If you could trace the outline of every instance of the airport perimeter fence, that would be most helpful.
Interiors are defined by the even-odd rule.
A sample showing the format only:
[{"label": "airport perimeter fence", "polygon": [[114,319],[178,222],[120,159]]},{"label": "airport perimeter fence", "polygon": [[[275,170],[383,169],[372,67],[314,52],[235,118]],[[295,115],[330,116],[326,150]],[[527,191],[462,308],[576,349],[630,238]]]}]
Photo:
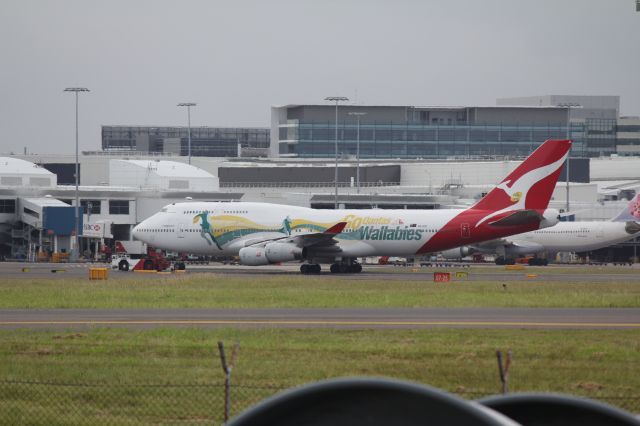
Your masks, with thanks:
[{"label": "airport perimeter fence", "polygon": [[[68,383],[0,380],[0,424],[15,425],[201,425],[224,425],[225,413],[225,382],[198,383],[120,384],[72,382]],[[249,407],[294,385],[272,385],[241,383],[233,383],[230,388],[228,416],[233,417]],[[611,395],[601,394],[593,398],[635,413],[640,412],[640,395]],[[466,399],[475,399],[496,394],[496,390],[458,389],[448,390]]]}]

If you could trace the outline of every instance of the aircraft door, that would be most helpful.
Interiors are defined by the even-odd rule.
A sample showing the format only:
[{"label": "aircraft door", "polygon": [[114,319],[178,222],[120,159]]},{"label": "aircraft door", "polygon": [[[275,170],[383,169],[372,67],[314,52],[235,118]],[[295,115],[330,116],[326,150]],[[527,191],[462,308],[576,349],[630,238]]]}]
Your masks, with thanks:
[{"label": "aircraft door", "polygon": [[604,225],[599,223],[599,224],[596,225],[596,238],[600,239],[604,238]]},{"label": "aircraft door", "polygon": [[178,238],[184,238],[184,226],[183,224],[179,224],[178,229]]},{"label": "aircraft door", "polygon": [[470,238],[470,227],[468,223],[463,223],[459,226],[461,226],[461,237],[464,238]]}]

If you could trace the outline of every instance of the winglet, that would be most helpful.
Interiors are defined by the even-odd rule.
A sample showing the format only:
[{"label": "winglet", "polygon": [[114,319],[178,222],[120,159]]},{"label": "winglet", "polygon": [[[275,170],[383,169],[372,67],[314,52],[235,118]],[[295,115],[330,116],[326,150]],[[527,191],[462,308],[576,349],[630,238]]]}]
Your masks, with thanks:
[{"label": "winglet", "polygon": [[327,234],[334,235],[339,234],[343,231],[347,224],[347,222],[339,222],[331,227],[324,231],[323,234]]}]

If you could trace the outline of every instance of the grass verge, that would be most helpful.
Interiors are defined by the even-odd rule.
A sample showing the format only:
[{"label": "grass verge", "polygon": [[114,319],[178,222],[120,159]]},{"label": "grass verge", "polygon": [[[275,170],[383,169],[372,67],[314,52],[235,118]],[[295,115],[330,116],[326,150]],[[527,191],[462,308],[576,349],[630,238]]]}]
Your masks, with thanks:
[{"label": "grass verge", "polygon": [[28,420],[44,424],[68,424],[78,419],[91,424],[116,423],[134,420],[142,424],[197,423],[201,421],[220,422],[222,413],[222,376],[216,343],[223,339],[229,347],[236,340],[241,344],[237,365],[233,373],[233,412],[237,414],[249,405],[284,388],[309,382],[339,376],[385,376],[425,383],[471,398],[497,393],[499,388],[495,355],[496,348],[513,350],[514,361],[510,374],[511,390],[516,391],[550,391],[583,395],[604,400],[635,412],[640,411],[640,330],[610,330],[602,331],[445,329],[399,330],[257,329],[158,329],[143,331],[100,328],[81,333],[24,330],[0,331],[0,419]]},{"label": "grass verge", "polygon": [[82,279],[58,280],[36,279],[0,279],[0,308],[210,308],[329,307],[615,307],[640,307],[640,285],[636,282],[569,282],[540,280],[458,281],[446,284],[411,280],[351,280],[321,277],[286,276],[264,277],[239,277],[211,274],[199,274],[191,276],[172,276],[153,279],[128,279],[101,281],[90,281]]}]

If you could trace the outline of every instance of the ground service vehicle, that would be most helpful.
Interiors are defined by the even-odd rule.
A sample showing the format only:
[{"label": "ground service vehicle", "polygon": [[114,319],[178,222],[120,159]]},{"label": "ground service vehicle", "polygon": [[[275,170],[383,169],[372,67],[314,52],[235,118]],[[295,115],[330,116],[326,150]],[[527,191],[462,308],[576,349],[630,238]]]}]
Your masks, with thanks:
[{"label": "ground service vehicle", "polygon": [[149,247],[145,243],[138,241],[116,241],[116,249],[113,255],[111,264],[113,269],[117,269],[122,271],[137,270],[153,270],[160,271],[168,269],[185,269],[184,262],[175,262],[173,265],[161,252]]}]

